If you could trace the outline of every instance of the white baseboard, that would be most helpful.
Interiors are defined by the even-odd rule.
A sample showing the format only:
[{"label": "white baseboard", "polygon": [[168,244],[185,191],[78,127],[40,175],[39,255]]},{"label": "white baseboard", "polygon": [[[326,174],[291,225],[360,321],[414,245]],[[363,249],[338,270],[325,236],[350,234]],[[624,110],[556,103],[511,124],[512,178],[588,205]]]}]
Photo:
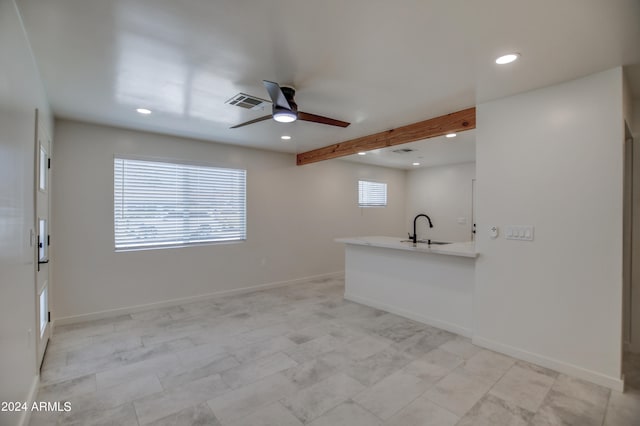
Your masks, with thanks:
[{"label": "white baseboard", "polygon": [[340,278],[344,276],[344,271],[334,272],[290,280],[263,284],[247,287],[237,289],[225,290],[199,295],[186,297],[140,305],[137,305],[97,312],[58,318],[53,319],[53,327],[107,318],[139,312],[154,309],[179,305],[204,299],[221,297],[246,293],[274,288],[299,284],[317,279]]},{"label": "white baseboard", "polygon": [[526,361],[563,373],[615,390],[621,392],[624,390],[624,379],[604,375],[578,366],[537,354],[526,351],[478,336],[473,336],[472,340],[473,344],[489,349]]},{"label": "white baseboard", "polygon": [[467,337],[471,337],[474,344],[489,349],[563,373],[618,391],[622,392],[624,388],[624,380],[619,378],[604,375],[587,369],[513,347],[478,336],[473,336],[473,330],[461,326],[400,309],[382,302],[365,298],[351,294],[345,292],[344,299],[369,306],[402,316],[429,325],[442,329]]},{"label": "white baseboard", "polygon": [[[27,407],[32,407],[34,401],[37,395],[40,382],[39,379],[39,375],[34,376],[34,377],[26,399]],[[18,423],[19,426],[28,426],[30,421],[31,415],[31,411],[32,410],[28,409],[23,412],[21,417]]]},{"label": "white baseboard", "polygon": [[429,317],[405,310],[377,301],[350,294],[345,292],[344,298],[351,301],[376,308],[432,326],[458,334],[467,337],[472,337],[472,330],[452,323]]}]

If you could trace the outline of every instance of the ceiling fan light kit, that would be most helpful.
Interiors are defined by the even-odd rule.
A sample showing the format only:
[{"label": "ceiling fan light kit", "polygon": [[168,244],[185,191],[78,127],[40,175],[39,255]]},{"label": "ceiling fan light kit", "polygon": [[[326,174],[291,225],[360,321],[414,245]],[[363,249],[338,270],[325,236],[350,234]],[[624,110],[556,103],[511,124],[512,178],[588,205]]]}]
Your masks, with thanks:
[{"label": "ceiling fan light kit", "polygon": [[[350,123],[318,115],[298,111],[296,102],[294,100],[295,88],[287,86],[281,86],[274,82],[264,80],[263,84],[268,92],[272,102],[272,114],[248,121],[231,127],[233,129],[241,127],[273,118],[276,121],[283,123],[290,123],[297,120],[306,121],[335,126],[344,128],[350,125]],[[250,96],[244,94],[239,95]],[[235,104],[230,102],[227,103]]]},{"label": "ceiling fan light kit", "polygon": [[272,115],[274,120],[283,123],[289,123],[297,120],[297,112],[285,109],[278,108],[274,106]]}]

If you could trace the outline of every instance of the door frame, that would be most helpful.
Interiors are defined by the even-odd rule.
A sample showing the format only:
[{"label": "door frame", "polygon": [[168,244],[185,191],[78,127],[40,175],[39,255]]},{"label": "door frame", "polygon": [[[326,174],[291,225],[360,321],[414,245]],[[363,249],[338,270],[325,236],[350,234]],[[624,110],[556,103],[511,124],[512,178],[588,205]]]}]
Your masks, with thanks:
[{"label": "door frame", "polygon": [[[44,128],[39,111],[35,109],[35,118],[34,201],[34,253],[35,275],[34,283],[35,289],[35,299],[36,360],[38,369],[41,368],[48,342],[51,335],[50,308],[49,303],[51,293],[50,288],[50,237],[51,232],[50,219],[50,195],[51,191],[50,176],[51,140]],[[42,229],[41,219],[44,220],[44,229]]]}]

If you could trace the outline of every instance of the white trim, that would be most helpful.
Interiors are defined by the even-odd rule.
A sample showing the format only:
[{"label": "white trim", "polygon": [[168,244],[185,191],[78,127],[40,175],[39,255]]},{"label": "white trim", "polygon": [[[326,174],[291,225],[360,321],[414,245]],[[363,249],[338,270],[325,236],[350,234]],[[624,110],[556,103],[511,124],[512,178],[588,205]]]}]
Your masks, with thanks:
[{"label": "white trim", "polygon": [[90,313],[71,316],[54,319],[52,323],[56,326],[66,325],[71,324],[107,318],[154,309],[178,305],[204,299],[221,297],[252,292],[262,290],[299,284],[315,279],[330,278],[339,278],[344,276],[344,271],[340,271],[330,273],[322,274],[301,278],[258,285],[236,289],[226,290],[221,291],[152,303]]},{"label": "white trim", "polygon": [[409,311],[397,308],[397,307],[373,300],[344,292],[344,299],[379,309],[401,316],[429,325],[467,337],[471,337],[473,333],[471,329],[464,327],[445,321],[429,317]]},{"label": "white trim", "polygon": [[29,392],[26,399],[28,409],[23,412],[18,422],[18,426],[28,426],[30,421],[31,416],[31,412],[30,408],[35,400],[39,386],[40,382],[39,375],[35,375],[33,379]]},{"label": "white trim", "polygon": [[620,378],[604,375],[600,373],[586,369],[582,367],[520,349],[484,338],[476,335],[472,339],[473,344],[502,353],[526,361],[563,373],[586,380],[591,382],[620,392],[624,392],[624,380]]}]

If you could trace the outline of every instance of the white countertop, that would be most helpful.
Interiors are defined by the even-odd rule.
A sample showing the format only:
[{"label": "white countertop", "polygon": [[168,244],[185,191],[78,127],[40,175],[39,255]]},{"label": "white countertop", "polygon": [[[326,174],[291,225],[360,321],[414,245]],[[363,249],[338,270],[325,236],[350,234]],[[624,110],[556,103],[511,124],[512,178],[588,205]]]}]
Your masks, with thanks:
[{"label": "white countertop", "polygon": [[393,249],[447,255],[475,258],[477,255],[474,242],[457,242],[444,245],[432,245],[430,246],[426,243],[418,243],[414,246],[413,242],[401,242],[408,238],[380,236],[365,236],[363,237],[339,238],[334,241],[347,244],[361,245]]}]

